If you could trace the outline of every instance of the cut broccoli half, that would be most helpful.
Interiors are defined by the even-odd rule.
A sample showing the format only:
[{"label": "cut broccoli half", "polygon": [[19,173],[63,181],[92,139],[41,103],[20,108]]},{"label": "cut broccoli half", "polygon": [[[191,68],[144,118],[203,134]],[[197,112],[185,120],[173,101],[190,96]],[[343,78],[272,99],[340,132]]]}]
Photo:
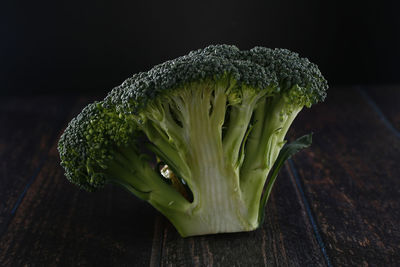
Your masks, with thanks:
[{"label": "cut broccoli half", "polygon": [[285,160],[300,149],[310,145],[311,138],[301,138],[292,145],[285,145],[285,135],[296,116],[301,110],[325,99],[328,86],[316,65],[288,50],[257,47],[247,51],[240,51],[236,46],[222,45],[213,45],[159,65],[146,72],[136,74],[111,91],[104,100],[89,105],[75,118],[71,121],[59,141],[61,163],[69,180],[85,190],[93,191],[109,183],[118,184],[141,199],[148,202],[168,218],[182,236],[189,236],[228,232],[251,231],[260,226],[264,213],[264,208],[279,170]]}]

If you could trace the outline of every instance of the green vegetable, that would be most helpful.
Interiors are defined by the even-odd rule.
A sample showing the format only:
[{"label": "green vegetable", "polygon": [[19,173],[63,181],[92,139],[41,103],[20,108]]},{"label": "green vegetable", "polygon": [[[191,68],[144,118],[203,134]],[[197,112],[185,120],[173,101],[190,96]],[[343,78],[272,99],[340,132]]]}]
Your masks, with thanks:
[{"label": "green vegetable", "polygon": [[311,136],[299,138],[293,145],[285,145],[284,138],[289,127],[302,108],[324,100],[326,96],[327,83],[316,66],[297,54],[284,49],[272,49],[257,47],[247,51],[241,51],[234,46],[216,45],[188,53],[189,54],[156,66],[147,72],[139,73],[128,79],[121,85],[113,89],[104,100],[89,105],[75,118],[70,122],[59,142],[61,163],[69,180],[85,190],[93,191],[109,183],[118,184],[139,198],[148,202],[168,218],[182,236],[187,236],[226,232],[250,231],[256,229],[262,222],[265,205],[278,172],[284,161],[294,153],[311,144]]}]

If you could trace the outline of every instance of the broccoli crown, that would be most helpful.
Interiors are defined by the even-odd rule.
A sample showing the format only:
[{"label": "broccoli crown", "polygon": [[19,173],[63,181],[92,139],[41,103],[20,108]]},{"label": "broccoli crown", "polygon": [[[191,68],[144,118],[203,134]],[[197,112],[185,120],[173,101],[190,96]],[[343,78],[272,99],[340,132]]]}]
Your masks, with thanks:
[{"label": "broccoli crown", "polygon": [[291,101],[308,107],[325,99],[328,86],[327,82],[324,78],[316,65],[312,63],[306,58],[301,58],[298,54],[285,49],[273,49],[262,47],[256,47],[248,51],[242,51],[232,45],[213,45],[194,51],[188,54],[155,66],[147,72],[137,74],[123,82],[121,86],[114,89],[105,100],[121,105],[133,112],[143,109],[149,101],[174,89],[182,88],[191,83],[207,80],[218,81],[228,78],[236,83],[236,88],[246,85],[258,90],[267,90],[271,93],[278,94],[286,94]]},{"label": "broccoli crown", "polygon": [[64,167],[66,176],[71,182],[88,191],[92,191],[104,185],[108,178],[104,170],[108,168],[108,162],[115,157],[115,153],[118,147],[132,146],[135,145],[135,125],[129,122],[123,114],[119,114],[112,110],[104,108],[99,101],[85,107],[79,115],[70,122],[60,139],[59,144],[59,150],[62,166]]},{"label": "broccoli crown", "polygon": [[248,231],[255,229],[261,224],[265,205],[278,172],[284,161],[294,153],[311,144],[311,137],[304,137],[286,146],[284,138],[292,122],[304,106],[308,107],[325,99],[328,86],[316,65],[288,50],[257,47],[247,51],[240,51],[237,47],[228,45],[212,45],[158,65],[146,72],[137,73],[110,92],[104,100],[90,104],[75,118],[70,122],[60,139],[58,146],[62,165],[69,180],[83,189],[93,191],[109,183],[118,184],[141,199],[146,200],[169,219],[183,236],[225,232]]}]

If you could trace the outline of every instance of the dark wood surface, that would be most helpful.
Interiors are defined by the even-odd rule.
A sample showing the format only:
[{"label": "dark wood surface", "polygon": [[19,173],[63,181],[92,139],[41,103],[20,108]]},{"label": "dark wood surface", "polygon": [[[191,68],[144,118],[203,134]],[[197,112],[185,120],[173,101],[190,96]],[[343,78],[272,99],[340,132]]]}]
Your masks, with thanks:
[{"label": "dark wood surface", "polygon": [[3,97],[0,101],[0,266],[400,266],[400,86],[381,87],[330,88],[328,101],[301,112],[288,134],[289,139],[314,131],[313,147],[299,153],[285,165],[278,178],[267,206],[265,223],[261,228],[252,232],[181,238],[169,222],[160,215],[150,206],[117,187],[109,186],[97,193],[89,193],[79,190],[66,180],[60,167],[56,146],[59,136],[69,120],[95,98],[70,96],[22,97]]}]

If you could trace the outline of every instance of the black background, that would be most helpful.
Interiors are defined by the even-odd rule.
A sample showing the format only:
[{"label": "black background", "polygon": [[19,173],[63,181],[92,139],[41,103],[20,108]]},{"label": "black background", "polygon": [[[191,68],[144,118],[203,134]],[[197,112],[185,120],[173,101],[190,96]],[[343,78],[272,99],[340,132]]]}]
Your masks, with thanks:
[{"label": "black background", "polygon": [[0,52],[0,89],[2,94],[35,94],[57,92],[106,92],[136,72],[148,70],[151,66],[187,53],[191,50],[219,43],[235,44],[243,50],[256,46],[281,47],[296,51],[318,64],[331,85],[378,84],[399,83],[400,79],[398,63],[400,59],[400,20],[398,16],[400,5],[398,1],[297,1],[293,0],[273,1],[132,1],[16,1],[1,4],[0,29],[1,33]]}]

